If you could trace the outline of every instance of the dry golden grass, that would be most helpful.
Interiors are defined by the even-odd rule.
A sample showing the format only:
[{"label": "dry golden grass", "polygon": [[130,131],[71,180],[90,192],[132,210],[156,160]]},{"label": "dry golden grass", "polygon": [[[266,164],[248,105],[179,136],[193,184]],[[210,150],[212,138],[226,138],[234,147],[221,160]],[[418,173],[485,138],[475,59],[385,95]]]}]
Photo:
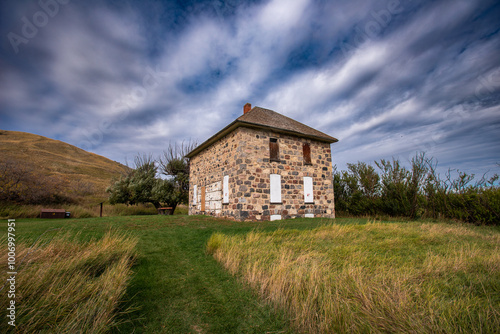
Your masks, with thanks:
[{"label": "dry golden grass", "polygon": [[[57,236],[51,240],[48,235],[40,240],[30,251],[30,246],[20,242],[16,248],[18,261],[25,260],[16,277],[16,333],[36,333],[40,332],[61,333],[105,333],[115,324],[116,311],[131,276],[131,267],[135,254],[136,239],[120,234],[108,232],[102,239],[85,242],[76,241],[77,237]],[[0,300],[0,307],[5,310],[9,301],[6,297]],[[8,328],[7,321],[1,321],[0,329],[5,332]],[[0,246],[0,251],[7,254],[6,246],[4,242]],[[0,275],[5,283],[5,272]],[[5,285],[4,292],[9,288]]]},{"label": "dry golden grass", "polygon": [[84,191],[90,187],[92,192],[103,197],[106,187],[110,185],[111,179],[129,171],[128,167],[99,155],[85,151],[69,144],[56,140],[33,134],[21,132],[0,130],[0,155],[4,161],[10,160],[34,167],[42,174],[46,176],[54,176],[61,180],[65,180],[69,183],[68,191],[73,190],[80,190]]},{"label": "dry golden grass", "polygon": [[[149,203],[145,204],[132,205],[118,204],[114,205],[106,204],[103,207],[103,217],[138,215],[157,215],[157,210],[152,204]],[[0,219],[25,218],[38,218],[42,209],[47,207],[47,205],[4,205],[0,207]],[[100,206],[97,201],[92,204],[70,204],[50,205],[51,208],[56,209],[63,209],[71,213],[71,218],[83,218],[100,217]],[[176,214],[185,213],[187,209],[181,206],[176,209]]]},{"label": "dry golden grass", "polygon": [[232,273],[239,275],[257,289],[265,299],[288,312],[296,329],[305,333],[392,333],[396,332],[415,333],[496,333],[500,327],[500,237],[497,231],[462,225],[406,223],[371,223],[364,225],[334,225],[306,231],[280,230],[271,233],[251,232],[244,236],[230,236],[217,233],[211,236],[206,249]]}]

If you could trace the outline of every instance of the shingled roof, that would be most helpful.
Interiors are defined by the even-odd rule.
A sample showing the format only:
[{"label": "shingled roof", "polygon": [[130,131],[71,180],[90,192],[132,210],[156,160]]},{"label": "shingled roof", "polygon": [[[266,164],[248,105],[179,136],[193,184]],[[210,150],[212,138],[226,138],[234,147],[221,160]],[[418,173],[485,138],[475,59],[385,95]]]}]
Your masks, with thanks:
[{"label": "shingled roof", "polygon": [[337,139],[297,121],[271,110],[259,107],[255,107],[245,113],[223,129],[211,137],[192,151],[186,155],[189,158],[193,157],[215,142],[234,130],[239,127],[244,127],[262,129],[282,133],[329,143],[333,143],[339,141]]}]

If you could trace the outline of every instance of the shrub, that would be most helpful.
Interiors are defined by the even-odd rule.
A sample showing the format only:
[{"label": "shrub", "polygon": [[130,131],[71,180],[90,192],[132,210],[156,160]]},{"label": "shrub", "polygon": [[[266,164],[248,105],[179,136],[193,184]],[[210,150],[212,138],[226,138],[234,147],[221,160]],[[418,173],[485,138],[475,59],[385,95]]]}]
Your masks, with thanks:
[{"label": "shrub", "polygon": [[437,165],[433,158],[426,157],[424,153],[418,153],[411,161],[411,168],[408,169],[401,165],[400,161],[394,158],[390,161],[382,160],[374,162],[382,174],[378,175],[374,168],[362,162],[354,164],[348,164],[348,171],[338,171],[334,167],[334,183],[335,205],[337,213],[357,216],[374,215],[386,215],[400,217],[418,218],[423,216],[434,218],[450,218],[477,224],[500,224],[500,209],[499,204],[500,188],[494,184],[499,179],[496,174],[488,180],[485,175],[473,185],[474,175],[456,171],[457,176],[453,177],[454,171],[449,169],[443,180],[436,171]]}]

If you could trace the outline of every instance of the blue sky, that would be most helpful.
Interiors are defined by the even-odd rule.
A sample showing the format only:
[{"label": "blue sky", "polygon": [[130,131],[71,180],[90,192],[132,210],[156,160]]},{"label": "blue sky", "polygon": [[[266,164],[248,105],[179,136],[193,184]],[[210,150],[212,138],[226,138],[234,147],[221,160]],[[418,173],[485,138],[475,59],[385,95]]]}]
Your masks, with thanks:
[{"label": "blue sky", "polygon": [[0,129],[30,132],[61,140],[120,162],[132,161],[136,153],[160,154],[169,143],[192,139],[200,143],[241,115],[245,103],[274,110],[340,139],[333,147],[333,163],[343,170],[349,162],[398,158],[405,162],[419,150],[437,159],[442,170],[451,167],[477,174],[500,173],[500,72],[500,4],[494,0],[382,1],[369,0],[335,1],[318,0],[222,1],[79,1],[59,0],[25,1],[3,0],[0,5]]}]

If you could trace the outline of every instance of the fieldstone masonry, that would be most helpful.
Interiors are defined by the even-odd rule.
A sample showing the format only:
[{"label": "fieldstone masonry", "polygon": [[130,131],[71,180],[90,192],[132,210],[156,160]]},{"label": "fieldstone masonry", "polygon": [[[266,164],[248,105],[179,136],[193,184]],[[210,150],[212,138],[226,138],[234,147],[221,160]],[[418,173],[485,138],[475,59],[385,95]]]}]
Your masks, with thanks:
[{"label": "fieldstone masonry", "polygon": [[[202,214],[225,217],[240,220],[269,220],[276,217],[284,219],[298,217],[335,217],[332,166],[330,143],[300,136],[296,136],[271,129],[263,129],[240,126],[192,157],[190,161],[190,187],[189,214]],[[270,203],[270,184],[271,174],[281,175],[281,203]],[[304,194],[304,177],[312,177],[313,203],[305,203]],[[276,139],[279,149],[279,161],[270,161],[270,138]],[[304,164],[303,147],[304,143],[310,144],[311,165]],[[228,203],[223,203],[223,178],[228,174]],[[204,189],[205,195],[201,194]]]}]

